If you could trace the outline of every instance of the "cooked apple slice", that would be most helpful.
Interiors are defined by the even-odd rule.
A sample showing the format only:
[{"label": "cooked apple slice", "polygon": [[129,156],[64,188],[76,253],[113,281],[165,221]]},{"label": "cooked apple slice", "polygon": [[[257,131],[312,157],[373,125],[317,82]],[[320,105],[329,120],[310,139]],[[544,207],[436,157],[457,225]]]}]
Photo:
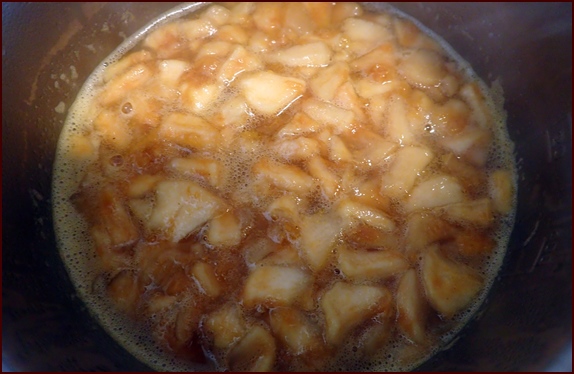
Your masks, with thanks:
[{"label": "cooked apple slice", "polygon": [[410,192],[415,183],[416,179],[432,160],[434,156],[433,152],[429,149],[422,147],[407,146],[399,149],[395,152],[394,158],[388,172],[384,173],[382,179],[381,194],[389,196],[393,198],[401,198]]},{"label": "cooked apple slice", "polygon": [[227,212],[215,217],[210,222],[206,234],[207,241],[212,245],[218,247],[228,247],[237,245],[241,242],[242,236],[242,229],[240,220],[231,212]]},{"label": "cooked apple slice", "polygon": [[132,271],[123,270],[113,278],[107,287],[107,290],[112,300],[119,309],[130,314],[135,314],[140,300],[140,296],[145,290],[143,285],[139,281],[137,274]]},{"label": "cooked apple slice", "polygon": [[388,120],[385,129],[390,139],[402,145],[412,144],[415,139],[407,114],[408,112],[407,102],[402,96],[396,95],[392,95],[389,100],[387,105],[388,114],[387,112]]},{"label": "cooked apple slice", "polygon": [[144,222],[148,220],[152,213],[154,204],[153,197],[146,197],[142,198],[136,199],[131,199],[128,201],[128,205],[131,211],[135,218],[139,220],[140,222]]},{"label": "cooked apple slice", "polygon": [[258,56],[248,51],[243,46],[237,46],[225,62],[221,66],[218,73],[218,80],[228,86],[241,73],[258,70],[262,68],[263,64]]},{"label": "cooked apple slice", "polygon": [[326,66],[331,62],[332,52],[326,44],[322,42],[314,42],[306,44],[293,46],[286,49],[277,51],[269,56],[269,60],[272,62],[276,62],[291,67],[321,67]]},{"label": "cooked apple slice", "polygon": [[299,266],[303,265],[302,261],[296,248],[289,244],[280,246],[268,255],[258,262],[259,265],[266,266]]},{"label": "cooked apple slice", "polygon": [[345,143],[339,136],[335,135],[328,136],[329,140],[328,139],[329,147],[329,156],[330,160],[336,163],[349,162],[353,161],[353,155],[347,147]]},{"label": "cooked apple slice", "polygon": [[182,101],[185,107],[190,109],[194,113],[200,115],[204,114],[209,109],[214,106],[222,94],[224,89],[224,85],[220,83],[207,83],[199,85],[195,85],[185,82],[181,85],[180,89],[182,93]]},{"label": "cooked apple slice", "polygon": [[407,261],[399,252],[392,250],[354,250],[350,249],[345,246],[340,246],[337,248],[338,256],[338,266],[344,276],[352,280],[360,281],[371,280],[376,281],[388,278],[392,276],[408,269],[409,265]]},{"label": "cooked apple slice", "polygon": [[225,127],[229,127],[236,131],[243,129],[251,117],[253,116],[245,99],[240,95],[230,98],[232,99],[225,100],[220,109],[220,113],[215,116],[215,123],[219,123]]},{"label": "cooked apple slice", "polygon": [[200,286],[200,291],[205,294],[212,298],[214,298],[220,295],[222,291],[222,287],[219,281],[216,276],[215,272],[213,268],[210,264],[203,262],[198,262],[193,265],[191,270],[191,274]]},{"label": "cooked apple slice", "polygon": [[201,16],[202,18],[207,20],[211,22],[215,26],[220,26],[227,23],[229,19],[230,15],[230,10],[220,5],[212,5],[204,11]]},{"label": "cooked apple slice", "polygon": [[284,4],[282,3],[264,2],[266,3],[261,3],[255,4],[255,9],[252,16],[252,19],[258,29],[259,29],[266,33],[272,33],[275,29],[280,28],[283,22],[284,12]]},{"label": "cooked apple slice", "polygon": [[222,349],[228,348],[242,337],[247,331],[246,321],[239,307],[235,304],[227,304],[208,315],[202,324],[209,333],[213,336],[213,340],[215,347]]},{"label": "cooked apple slice", "polygon": [[514,197],[514,184],[511,173],[507,170],[499,169],[492,173],[489,178],[489,193],[492,200],[494,209],[498,212],[503,214],[507,214],[511,211]]},{"label": "cooked apple slice", "polygon": [[103,138],[102,140],[121,150],[129,146],[133,139],[133,135],[129,128],[127,119],[120,117],[119,110],[103,109],[94,120],[94,128],[96,133]]},{"label": "cooked apple slice", "polygon": [[272,335],[263,327],[256,325],[229,351],[227,358],[228,366],[231,371],[240,371],[257,372],[272,371],[276,357],[276,342]]},{"label": "cooked apple slice", "polygon": [[312,138],[302,136],[294,139],[286,139],[275,142],[272,146],[273,150],[282,158],[289,161],[302,161],[320,153],[320,145],[318,141]]},{"label": "cooked apple slice", "polygon": [[319,71],[319,72],[310,82],[310,88],[313,94],[323,101],[330,102],[334,98],[337,88],[349,79],[349,69],[348,64],[341,62],[337,62]]},{"label": "cooked apple slice", "polygon": [[437,246],[435,246],[424,253],[421,264],[422,272],[422,278],[426,295],[431,306],[446,318],[450,318],[455,314],[468,306],[482,287],[483,283],[481,277],[471,269],[462,264],[453,262],[441,255]]},{"label": "cooked apple slice", "polygon": [[194,182],[188,181],[184,181],[167,180],[159,183],[156,189],[156,203],[150,218],[145,224],[148,230],[159,230],[164,232],[172,242],[176,242],[188,235],[212,218],[221,207],[222,203],[219,198]]},{"label": "cooked apple slice", "polygon": [[410,257],[415,256],[418,252],[423,250],[431,244],[440,241],[452,238],[455,233],[454,227],[442,218],[431,212],[415,212],[408,215],[407,222],[405,248]]},{"label": "cooked apple slice", "polygon": [[384,164],[389,156],[394,152],[397,147],[397,143],[389,141],[382,136],[375,132],[364,128],[356,130],[352,136],[347,134],[346,138],[348,143],[355,149],[355,160],[361,164],[364,168],[371,169]]},{"label": "cooked apple slice", "polygon": [[245,287],[242,295],[244,305],[249,309],[258,305],[263,305],[267,307],[286,306],[293,304],[298,298],[312,282],[311,276],[304,271],[298,268],[275,266],[264,266],[255,268],[249,275],[245,283]]},{"label": "cooked apple slice", "polygon": [[461,97],[467,102],[472,109],[472,117],[481,129],[488,129],[490,125],[491,119],[490,111],[487,105],[483,94],[478,84],[474,82],[469,83],[461,87],[460,92]]},{"label": "cooked apple slice", "polygon": [[297,309],[284,307],[279,307],[270,311],[269,316],[271,329],[274,335],[284,344],[288,347],[290,352],[295,355],[299,355],[317,348],[322,344],[322,338],[318,327],[309,321],[307,317],[302,312]]},{"label": "cooked apple slice", "polygon": [[326,265],[335,243],[341,232],[341,227],[338,218],[325,214],[314,214],[316,215],[306,216],[302,219],[300,231],[300,249],[306,262],[313,271],[319,271]]},{"label": "cooked apple slice", "polygon": [[126,97],[129,92],[140,87],[150,80],[154,74],[151,63],[140,62],[140,63],[133,65],[123,72],[115,76],[106,84],[104,89],[99,96],[99,99],[102,105],[107,106],[117,102],[123,98]]},{"label": "cooked apple slice", "polygon": [[267,159],[263,159],[255,164],[253,167],[253,173],[256,177],[261,178],[279,188],[289,191],[301,193],[307,193],[314,187],[315,183],[312,177],[296,166],[284,164]]},{"label": "cooked apple slice", "polygon": [[382,231],[362,223],[360,223],[351,229],[345,232],[345,240],[354,247],[359,249],[370,250],[376,249],[381,250],[394,250],[396,251],[401,250],[402,235],[393,232],[391,233]]},{"label": "cooked apple slice", "polygon": [[483,167],[487,161],[489,146],[491,145],[492,135],[489,130],[482,129],[476,126],[467,126],[464,130],[452,136],[441,138],[439,141],[441,145],[463,159],[479,167]]},{"label": "cooked apple slice", "polygon": [[170,59],[172,60],[164,60],[160,61],[158,65],[159,69],[159,78],[161,83],[171,88],[175,88],[178,86],[179,80],[183,73],[191,68],[191,66],[188,62],[180,60]]},{"label": "cooked apple slice", "polygon": [[405,205],[406,210],[409,212],[420,209],[432,208],[461,202],[465,199],[461,188],[456,178],[451,176],[444,176],[438,175],[427,180],[419,184],[413,189],[410,197],[407,201]]},{"label": "cooked apple slice", "polygon": [[342,21],[348,18],[361,16],[363,14],[363,10],[359,4],[354,2],[340,2],[333,5],[332,11],[332,21],[334,24],[338,24]]},{"label": "cooked apple slice", "polygon": [[309,133],[313,133],[321,131],[325,126],[325,124],[317,122],[311,118],[306,114],[302,112],[297,112],[289,122],[278,132],[277,136],[281,138],[304,135]]},{"label": "cooked apple slice", "polygon": [[152,316],[153,314],[162,313],[168,309],[174,308],[177,301],[177,297],[165,294],[162,290],[155,290],[148,299],[147,297],[145,311],[149,315],[147,316]]},{"label": "cooked apple slice", "polygon": [[372,322],[368,326],[358,337],[359,346],[358,347],[359,353],[367,359],[371,358],[385,346],[390,340],[393,334],[394,328],[394,311],[389,310],[389,313],[384,312],[372,318]]},{"label": "cooked apple slice", "polygon": [[391,307],[392,303],[392,293],[384,287],[380,287],[364,285],[355,285],[343,282],[337,282],[324,294],[320,301],[321,308],[325,315],[326,327],[325,336],[327,343],[334,345],[340,344],[354,328],[373,316]]},{"label": "cooked apple slice", "polygon": [[134,243],[139,237],[139,231],[132,220],[128,211],[125,206],[121,196],[117,190],[110,186],[106,186],[96,198],[97,200],[95,214],[96,225],[101,229],[101,234],[105,235],[104,241],[98,239],[98,243],[113,248],[123,247]]},{"label": "cooked apple slice", "polygon": [[149,51],[144,49],[139,51],[128,54],[118,61],[112,64],[105,69],[103,76],[103,81],[106,83],[116,76],[124,72],[129,68],[138,64],[152,60],[155,56]]},{"label": "cooked apple slice", "polygon": [[478,193],[483,189],[486,182],[486,178],[484,170],[483,170],[463,161],[452,153],[448,153],[440,157],[441,166],[445,172],[451,175],[456,175],[465,191],[469,191],[471,194]]},{"label": "cooked apple slice", "polygon": [[341,28],[345,37],[346,37],[350,40],[349,49],[358,56],[362,55],[370,51],[382,43],[393,37],[390,31],[381,25],[358,18],[349,18],[344,21]]},{"label": "cooked apple slice", "polygon": [[366,120],[366,116],[364,110],[366,106],[362,99],[358,96],[353,85],[351,81],[346,81],[340,85],[336,92],[334,98],[333,96],[332,102],[339,107],[349,110],[353,112],[357,120],[362,122]]},{"label": "cooked apple slice", "polygon": [[302,96],[306,89],[306,82],[296,78],[279,75],[270,71],[261,71],[242,78],[239,83],[242,92],[251,108],[263,114],[269,115],[273,115],[281,112],[291,105],[292,103]]},{"label": "cooked apple slice", "polygon": [[354,114],[352,111],[341,108],[334,105],[311,98],[312,99],[305,100],[302,104],[302,111],[318,123],[324,123],[332,127],[335,134],[339,134],[350,128],[354,120]]},{"label": "cooked apple slice", "polygon": [[416,270],[412,269],[403,274],[399,284],[396,296],[397,314],[397,322],[399,327],[408,338],[416,343],[423,344],[426,340],[426,335],[427,305],[419,285]]},{"label": "cooked apple slice", "polygon": [[300,3],[294,2],[288,2],[284,4],[286,8],[285,13],[284,21],[284,25],[283,25],[286,29],[295,31],[298,34],[305,34],[311,32],[315,30],[316,26],[313,20],[304,5]]},{"label": "cooked apple slice", "polygon": [[307,165],[310,175],[318,180],[323,194],[328,200],[332,200],[335,196],[339,189],[339,179],[335,173],[333,173],[331,169],[327,163],[322,157],[318,156],[314,156],[309,160]]},{"label": "cooked apple slice", "polygon": [[199,157],[194,157],[192,158],[174,158],[170,160],[167,165],[167,168],[185,176],[193,176],[200,177],[214,187],[221,188],[224,181],[224,169],[220,161],[212,159]]},{"label": "cooked apple slice", "polygon": [[298,197],[294,195],[290,194],[285,194],[272,202],[264,213],[263,213],[268,220],[277,220],[281,218],[289,220],[297,223],[300,219],[299,213],[300,207],[302,200]]},{"label": "cooked apple slice", "polygon": [[188,41],[192,41],[195,39],[199,39],[209,37],[217,32],[217,28],[207,19],[195,19],[193,20],[189,20],[179,23],[179,27],[182,34]]},{"label": "cooked apple slice", "polygon": [[354,225],[356,221],[359,221],[386,232],[394,230],[395,225],[391,218],[386,215],[385,213],[367,205],[349,199],[345,199],[340,202],[336,208],[337,214],[342,218],[344,227],[348,228]]},{"label": "cooked apple slice", "polygon": [[257,263],[258,263],[267,256],[272,253],[276,252],[280,247],[280,245],[274,242],[268,237],[262,237],[250,240],[245,246],[243,255],[246,265],[251,269],[253,269]]},{"label": "cooked apple slice", "polygon": [[140,174],[131,179],[128,188],[128,197],[133,198],[138,198],[143,197],[147,194],[153,191],[153,189],[158,182],[162,180],[162,178],[160,175]]},{"label": "cooked apple slice", "polygon": [[449,220],[467,225],[474,225],[480,227],[489,227],[493,222],[492,201],[488,198],[482,198],[477,200],[465,201],[459,203],[451,204],[441,208],[441,209]]},{"label": "cooked apple slice", "polygon": [[399,73],[404,76],[407,81],[411,84],[418,87],[433,87],[440,83],[441,80],[446,74],[445,64],[441,55],[431,50],[421,49],[414,49],[412,50],[407,50],[404,56],[398,66]]},{"label": "cooked apple slice", "polygon": [[158,135],[167,140],[173,141],[179,144],[199,149],[209,148],[213,148],[217,146],[218,132],[216,128],[202,118],[192,114],[174,113],[167,116],[160,125],[159,131]]}]

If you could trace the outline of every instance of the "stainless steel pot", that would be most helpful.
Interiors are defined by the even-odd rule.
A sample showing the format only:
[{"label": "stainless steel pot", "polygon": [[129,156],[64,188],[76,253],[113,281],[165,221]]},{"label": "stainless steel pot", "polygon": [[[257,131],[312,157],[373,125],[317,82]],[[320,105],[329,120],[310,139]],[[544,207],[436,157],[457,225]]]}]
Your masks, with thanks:
[{"label": "stainless steel pot", "polygon": [[[488,83],[498,79],[504,90],[510,136],[515,142],[520,175],[517,220],[504,266],[483,308],[452,345],[418,369],[428,371],[525,371],[551,369],[571,371],[572,339],[572,115],[572,3],[395,3],[396,7],[417,18],[448,41]],[[77,297],[56,249],[52,223],[51,200],[51,174],[56,144],[66,113],[87,76],[121,41],[160,13],[174,7],[175,3],[2,3],[2,219],[2,302],[2,369],[19,371],[92,370],[150,370],[135,359],[101,329]]]}]

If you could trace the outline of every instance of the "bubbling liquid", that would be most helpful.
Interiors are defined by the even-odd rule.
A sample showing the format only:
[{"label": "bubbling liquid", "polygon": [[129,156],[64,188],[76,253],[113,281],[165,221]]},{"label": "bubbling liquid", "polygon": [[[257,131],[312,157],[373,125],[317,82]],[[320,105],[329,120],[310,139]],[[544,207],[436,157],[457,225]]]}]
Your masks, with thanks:
[{"label": "bubbling liquid", "polygon": [[[413,369],[451,341],[482,304],[502,262],[514,220],[516,179],[512,145],[506,129],[500,93],[492,93],[449,46],[417,22],[389,7],[372,13],[355,4],[240,4],[181,6],[155,20],[123,44],[95,70],[76,99],[61,133],[53,172],[54,220],[61,256],[80,295],[104,328],[127,350],[154,369],[170,371],[261,368],[279,370],[360,370],[393,371]],[[446,289],[438,283],[436,269],[446,270],[469,283],[468,290]],[[375,256],[389,252],[395,270],[359,270],[368,267],[361,256]],[[354,302],[336,297],[360,295],[355,315],[338,316],[329,300],[340,306]],[[265,287],[279,277],[289,284],[287,296],[269,294]],[[452,307],[448,293],[468,300]],[[407,278],[415,273],[414,293],[400,291],[410,288]],[[332,327],[341,322],[355,326],[347,331]],[[290,340],[285,329],[303,331]],[[171,196],[169,191],[181,191],[182,196]],[[324,253],[317,261],[314,250]]]}]

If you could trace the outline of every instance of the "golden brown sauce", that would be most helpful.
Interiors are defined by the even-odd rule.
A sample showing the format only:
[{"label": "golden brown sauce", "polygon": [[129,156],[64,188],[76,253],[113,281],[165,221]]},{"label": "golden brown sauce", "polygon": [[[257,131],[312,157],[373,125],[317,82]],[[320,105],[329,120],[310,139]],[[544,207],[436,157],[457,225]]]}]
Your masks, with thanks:
[{"label": "golden brown sauce", "polygon": [[[506,133],[503,114],[496,110],[488,91],[463,62],[408,20],[392,12],[369,12],[354,3],[234,3],[209,5],[197,13],[154,28],[136,48],[113,57],[116,62],[96,72],[73,107],[61,137],[55,169],[54,210],[60,250],[80,293],[104,326],[136,356],[155,368],[181,370],[195,366],[234,370],[410,369],[433,353],[460,329],[483,299],[501,263],[513,218],[515,185],[512,145]],[[170,351],[182,359],[170,358]]]}]

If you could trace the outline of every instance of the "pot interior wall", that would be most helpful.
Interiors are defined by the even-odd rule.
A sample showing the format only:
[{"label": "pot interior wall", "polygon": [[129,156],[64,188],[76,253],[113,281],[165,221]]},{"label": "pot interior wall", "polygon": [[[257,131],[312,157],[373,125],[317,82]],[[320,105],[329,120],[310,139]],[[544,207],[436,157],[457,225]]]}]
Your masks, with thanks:
[{"label": "pot interior wall", "polygon": [[[520,176],[517,220],[503,270],[478,318],[470,324],[452,347],[436,356],[419,369],[427,371],[528,371],[551,367],[564,349],[570,349],[571,371],[572,283],[571,189],[572,185],[572,3],[392,3],[418,19],[449,42],[487,82],[498,80],[504,90],[510,137],[515,141]],[[2,169],[2,229],[2,280],[3,368],[21,371],[109,371],[145,371],[150,369],[136,360],[102,330],[76,295],[56,249],[51,212],[51,172],[57,139],[68,109],[87,76],[120,42],[160,13],[173,7],[176,3],[2,3]]]}]

